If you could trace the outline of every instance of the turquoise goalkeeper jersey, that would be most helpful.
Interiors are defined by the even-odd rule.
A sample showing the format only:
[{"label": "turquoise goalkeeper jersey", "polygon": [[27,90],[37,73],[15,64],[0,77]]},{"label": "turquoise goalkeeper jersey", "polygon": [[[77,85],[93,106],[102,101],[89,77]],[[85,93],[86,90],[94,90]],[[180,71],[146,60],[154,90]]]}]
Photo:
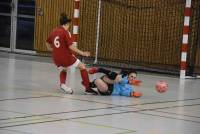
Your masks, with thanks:
[{"label": "turquoise goalkeeper jersey", "polygon": [[129,97],[131,93],[132,91],[133,93],[133,86],[129,84],[128,85],[128,81],[127,77],[125,77],[119,82],[114,84],[113,89],[112,95],[129,96],[127,97]]}]

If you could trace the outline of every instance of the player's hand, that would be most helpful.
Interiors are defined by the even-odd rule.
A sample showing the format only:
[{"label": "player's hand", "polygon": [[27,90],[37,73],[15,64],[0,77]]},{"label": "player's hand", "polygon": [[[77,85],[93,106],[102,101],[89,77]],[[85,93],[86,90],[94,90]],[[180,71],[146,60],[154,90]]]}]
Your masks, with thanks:
[{"label": "player's hand", "polygon": [[136,86],[140,86],[142,82],[141,80],[134,79],[130,81],[129,80],[129,84]]},{"label": "player's hand", "polygon": [[90,56],[90,52],[86,51],[82,53],[84,54],[81,56],[86,56],[86,57]]},{"label": "player's hand", "polygon": [[131,97],[135,97],[138,98],[142,96],[142,93],[138,91],[133,91],[130,95]]}]

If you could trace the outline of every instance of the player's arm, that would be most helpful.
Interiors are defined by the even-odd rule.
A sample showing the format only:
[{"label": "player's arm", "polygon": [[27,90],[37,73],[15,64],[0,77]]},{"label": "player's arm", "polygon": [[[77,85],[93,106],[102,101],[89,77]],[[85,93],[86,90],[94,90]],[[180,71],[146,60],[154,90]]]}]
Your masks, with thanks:
[{"label": "player's arm", "polygon": [[84,56],[88,57],[89,55],[90,57],[90,52],[84,51],[79,50],[79,49],[72,44],[72,45],[69,46],[69,49],[78,54]]},{"label": "player's arm", "polygon": [[127,90],[123,90],[125,91],[121,91],[120,95],[122,96],[133,97],[131,95],[133,91]]},{"label": "player's arm", "polygon": [[107,83],[108,84],[114,84],[115,83],[114,80],[113,80],[107,77],[109,76],[105,75],[103,78],[103,81]]},{"label": "player's arm", "polygon": [[48,51],[52,51],[53,50],[51,46],[48,42],[46,42],[46,46]]},{"label": "player's arm", "polygon": [[133,88],[127,88],[126,90],[122,90],[120,94],[120,95],[130,97],[134,97],[138,98],[142,96],[142,93],[138,91],[134,91]]},{"label": "player's arm", "polygon": [[45,43],[48,51],[53,51],[53,49],[51,45],[52,43],[52,34],[50,34],[46,41],[46,43]]}]

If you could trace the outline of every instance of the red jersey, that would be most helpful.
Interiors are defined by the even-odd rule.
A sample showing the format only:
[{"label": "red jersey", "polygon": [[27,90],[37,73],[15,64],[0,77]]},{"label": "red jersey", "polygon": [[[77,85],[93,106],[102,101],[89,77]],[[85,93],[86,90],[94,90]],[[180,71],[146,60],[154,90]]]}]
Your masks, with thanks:
[{"label": "red jersey", "polygon": [[74,56],[69,48],[69,46],[71,46],[73,42],[70,32],[65,30],[62,26],[59,27],[53,30],[47,39],[47,41],[51,46],[53,49],[52,56],[55,64],[58,66],[68,67],[69,66],[76,62],[76,57]]}]

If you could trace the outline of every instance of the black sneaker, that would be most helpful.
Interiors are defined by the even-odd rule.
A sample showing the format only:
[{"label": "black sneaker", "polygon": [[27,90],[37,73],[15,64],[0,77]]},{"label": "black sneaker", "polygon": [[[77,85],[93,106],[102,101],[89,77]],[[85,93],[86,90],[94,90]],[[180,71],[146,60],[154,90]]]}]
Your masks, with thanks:
[{"label": "black sneaker", "polygon": [[98,92],[91,88],[90,88],[86,90],[85,89],[85,94],[90,95],[98,95]]}]

